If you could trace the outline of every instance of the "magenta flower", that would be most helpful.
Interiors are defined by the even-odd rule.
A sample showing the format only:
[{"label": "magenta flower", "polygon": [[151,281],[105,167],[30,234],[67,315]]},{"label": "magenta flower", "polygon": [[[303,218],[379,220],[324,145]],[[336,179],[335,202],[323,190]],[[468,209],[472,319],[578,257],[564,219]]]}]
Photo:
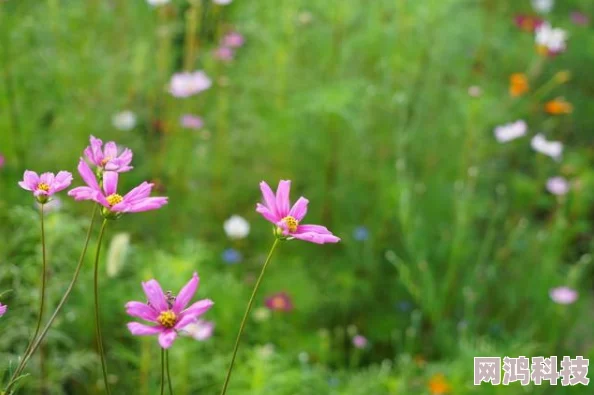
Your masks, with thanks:
[{"label": "magenta flower", "polygon": [[214,51],[214,55],[216,59],[227,62],[233,60],[234,52],[232,48],[221,46]]},{"label": "magenta flower", "polygon": [[368,344],[368,339],[361,335],[357,335],[353,337],[352,342],[355,347],[359,349],[364,349]]},{"label": "magenta flower", "polygon": [[169,91],[174,97],[183,98],[188,97],[201,92],[211,87],[212,82],[203,71],[197,71],[195,72],[188,72],[178,73],[173,75],[170,82]]},{"label": "magenta flower", "polygon": [[130,170],[134,167],[129,166],[132,160],[133,154],[131,150],[127,148],[118,153],[117,145],[113,141],[106,143],[104,148],[102,139],[98,139],[93,136],[90,136],[90,144],[84,151],[84,153],[89,162],[102,171],[106,171],[125,172]]},{"label": "magenta flower", "polygon": [[180,120],[180,124],[185,128],[192,129],[199,129],[203,127],[204,123],[202,119],[203,118],[189,114],[187,114],[182,116]]},{"label": "magenta flower", "polygon": [[288,294],[284,292],[280,292],[271,296],[266,299],[265,304],[270,310],[277,311],[285,311],[285,312],[293,310],[293,305],[291,299]]},{"label": "magenta flower", "polygon": [[518,27],[524,31],[532,33],[544,23],[544,19],[534,16],[521,14],[515,16],[514,21],[517,27]]},{"label": "magenta flower", "polygon": [[5,164],[5,158],[1,153],[0,155],[0,168],[3,168]]},{"label": "magenta flower", "polygon": [[159,283],[154,279],[142,284],[144,292],[148,300],[147,303],[133,301],[126,303],[126,310],[128,315],[139,318],[158,325],[150,326],[135,322],[128,323],[128,328],[134,336],[158,335],[159,344],[165,349],[169,349],[177,337],[179,332],[189,325],[196,322],[196,319],[210,309],[214,303],[207,299],[200,300],[194,303],[187,308],[186,307],[197,291],[199,280],[198,273],[194,273],[192,279],[184,286],[176,297],[164,293]]},{"label": "magenta flower", "polygon": [[332,234],[326,227],[318,225],[301,225],[300,223],[307,213],[307,206],[309,201],[301,196],[291,208],[289,198],[291,181],[285,180],[281,180],[279,184],[275,195],[266,182],[262,181],[260,186],[264,199],[265,204],[258,203],[256,210],[265,218],[277,226],[277,235],[289,238],[294,238],[319,244],[339,242],[340,239]]},{"label": "magenta flower", "polygon": [[181,333],[192,337],[196,340],[201,341],[208,340],[213,334],[215,325],[214,322],[200,319],[196,319],[196,320],[183,328],[182,327]]},{"label": "magenta flower", "polygon": [[0,303],[0,317],[4,315],[5,314],[7,310],[7,306],[6,305],[2,305],[2,303]]},{"label": "magenta flower", "polygon": [[168,197],[149,197],[154,184],[145,182],[133,189],[127,194],[122,196],[117,193],[117,186],[119,173],[110,171],[103,173],[103,188],[100,187],[94,174],[86,162],[81,158],[78,168],[80,175],[87,185],[69,190],[68,195],[74,197],[75,200],[92,200],[100,204],[105,207],[104,214],[136,212],[141,212],[158,209],[168,202]]},{"label": "magenta flower", "polygon": [[570,17],[572,22],[577,25],[582,25],[584,26],[589,24],[589,17],[585,14],[581,12],[577,11],[573,11],[575,12],[571,12]]},{"label": "magenta flower", "polygon": [[237,32],[231,32],[226,34],[223,38],[222,42],[222,46],[232,48],[236,48],[241,47],[244,43],[244,36]]},{"label": "magenta flower", "polygon": [[24,173],[24,179],[18,183],[24,190],[32,191],[39,202],[43,204],[47,202],[52,195],[67,188],[72,183],[72,173],[65,171],[60,171],[56,176],[52,173],[48,172],[39,175],[35,172],[27,170]]},{"label": "magenta flower", "polygon": [[549,291],[549,295],[552,300],[556,303],[565,305],[574,303],[578,297],[578,292],[571,288],[564,286],[554,288]]}]

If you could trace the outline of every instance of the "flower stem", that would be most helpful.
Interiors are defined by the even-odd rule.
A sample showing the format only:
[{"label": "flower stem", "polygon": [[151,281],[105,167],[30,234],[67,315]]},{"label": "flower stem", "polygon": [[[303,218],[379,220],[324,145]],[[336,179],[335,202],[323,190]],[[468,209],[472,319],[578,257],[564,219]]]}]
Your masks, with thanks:
[{"label": "flower stem", "polygon": [[73,278],[60,302],[39,336],[30,349],[29,353],[25,353],[20,363],[11,378],[8,385],[5,390],[6,393],[10,393],[9,391],[16,382],[27,364],[29,360],[38,348],[46,335],[55,319],[71,293],[78,278],[88,246],[97,210],[97,204],[94,208],[91,220],[91,223],[88,229],[83,249],[80,256]]},{"label": "flower stem", "polygon": [[111,394],[108,381],[107,368],[106,360],[100,326],[99,298],[98,291],[98,275],[99,259],[103,236],[108,220],[104,218],[98,238],[94,266],[94,299],[95,321],[96,336],[98,351],[100,355],[104,383],[107,394]]},{"label": "flower stem", "polygon": [[280,239],[276,238],[271,248],[255,285],[242,320],[235,344],[230,365],[228,369],[224,385],[222,390],[221,395],[225,394],[227,390],[236,357],[240,342],[242,334],[258,290],[266,269],[271,259],[273,253]]},{"label": "flower stem", "polygon": [[160,394],[163,395],[164,395],[165,381],[165,349],[161,348],[161,381]]},{"label": "flower stem", "polygon": [[165,352],[165,363],[166,367],[167,379],[169,390],[170,395],[173,395],[172,383],[171,379],[169,361],[169,353],[167,349]]}]

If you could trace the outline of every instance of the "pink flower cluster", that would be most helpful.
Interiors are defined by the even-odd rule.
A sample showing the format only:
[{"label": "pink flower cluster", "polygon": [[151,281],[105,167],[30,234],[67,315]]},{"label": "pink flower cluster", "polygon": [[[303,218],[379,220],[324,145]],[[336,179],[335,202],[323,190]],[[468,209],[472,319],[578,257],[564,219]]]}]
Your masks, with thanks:
[{"label": "pink flower cluster", "polygon": [[245,40],[243,36],[239,33],[235,31],[226,34],[222,39],[218,48],[214,50],[214,55],[216,59],[226,62],[232,61],[235,54],[235,50],[243,45]]}]

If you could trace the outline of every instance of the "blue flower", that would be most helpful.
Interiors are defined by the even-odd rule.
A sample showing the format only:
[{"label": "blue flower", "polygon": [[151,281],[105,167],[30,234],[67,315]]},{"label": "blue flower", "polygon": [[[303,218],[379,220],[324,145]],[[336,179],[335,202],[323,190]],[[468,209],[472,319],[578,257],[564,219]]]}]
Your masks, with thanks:
[{"label": "blue flower", "polygon": [[242,261],[242,256],[240,252],[232,248],[228,248],[223,251],[222,256],[223,261],[229,264],[234,264],[238,263]]},{"label": "blue flower", "polygon": [[353,233],[353,237],[357,240],[360,241],[364,241],[368,239],[369,237],[369,232],[367,228],[363,226],[360,226],[356,227]]},{"label": "blue flower", "polygon": [[407,300],[402,300],[396,303],[396,308],[402,312],[406,312],[412,309],[413,306],[411,302]]}]

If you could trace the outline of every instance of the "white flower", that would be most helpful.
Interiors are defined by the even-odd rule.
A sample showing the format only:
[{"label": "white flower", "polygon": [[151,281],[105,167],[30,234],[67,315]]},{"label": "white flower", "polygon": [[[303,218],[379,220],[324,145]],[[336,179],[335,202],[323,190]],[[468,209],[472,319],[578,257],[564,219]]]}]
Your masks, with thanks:
[{"label": "white flower", "polygon": [[271,313],[269,309],[264,307],[260,307],[256,309],[255,310],[253,314],[254,320],[258,321],[256,322],[261,322],[265,321],[269,319],[271,315]]},{"label": "white flower", "polygon": [[116,114],[112,117],[112,123],[115,128],[119,130],[128,131],[132,129],[136,126],[136,115],[131,111],[123,111]]},{"label": "white flower", "polygon": [[228,237],[232,239],[240,239],[244,238],[248,235],[250,230],[250,225],[242,216],[234,215],[224,222],[224,229]]},{"label": "white flower", "polygon": [[213,0],[214,3],[220,5],[227,5],[231,3],[233,1],[231,0]]},{"label": "white flower", "polygon": [[126,233],[118,233],[112,238],[107,254],[107,275],[112,278],[118,275],[125,262],[128,253],[130,240],[130,234]]},{"label": "white flower", "polygon": [[549,13],[552,9],[554,6],[554,0],[531,0],[532,6],[535,11],[539,13]]},{"label": "white flower", "polygon": [[498,142],[505,143],[525,135],[527,131],[527,126],[526,122],[522,120],[519,120],[515,122],[496,127],[494,131],[494,134]]},{"label": "white flower", "polygon": [[531,143],[532,148],[536,151],[551,157],[556,160],[560,159],[563,149],[562,143],[557,141],[547,141],[542,134],[537,134],[532,138]]},{"label": "white flower", "polygon": [[541,25],[535,30],[535,40],[538,47],[545,48],[551,54],[557,54],[565,51],[566,47],[566,43],[568,35],[566,31],[562,29],[558,28],[553,28],[547,21]]},{"label": "white flower", "polygon": [[552,177],[547,180],[546,187],[549,192],[553,194],[558,196],[567,194],[569,190],[570,186],[568,182],[565,178],[561,177]]},{"label": "white flower", "polygon": [[214,322],[198,319],[195,322],[191,323],[186,326],[181,330],[182,334],[193,337],[195,340],[202,341],[206,340],[213,335],[214,327]]},{"label": "white flower", "polygon": [[157,6],[166,4],[170,2],[170,0],[147,0],[148,4],[152,5],[153,6]]},{"label": "white flower", "polygon": [[188,97],[201,92],[211,87],[212,82],[203,71],[196,71],[194,72],[185,72],[174,74],[171,79],[169,87],[169,91],[173,96],[181,98]]}]

